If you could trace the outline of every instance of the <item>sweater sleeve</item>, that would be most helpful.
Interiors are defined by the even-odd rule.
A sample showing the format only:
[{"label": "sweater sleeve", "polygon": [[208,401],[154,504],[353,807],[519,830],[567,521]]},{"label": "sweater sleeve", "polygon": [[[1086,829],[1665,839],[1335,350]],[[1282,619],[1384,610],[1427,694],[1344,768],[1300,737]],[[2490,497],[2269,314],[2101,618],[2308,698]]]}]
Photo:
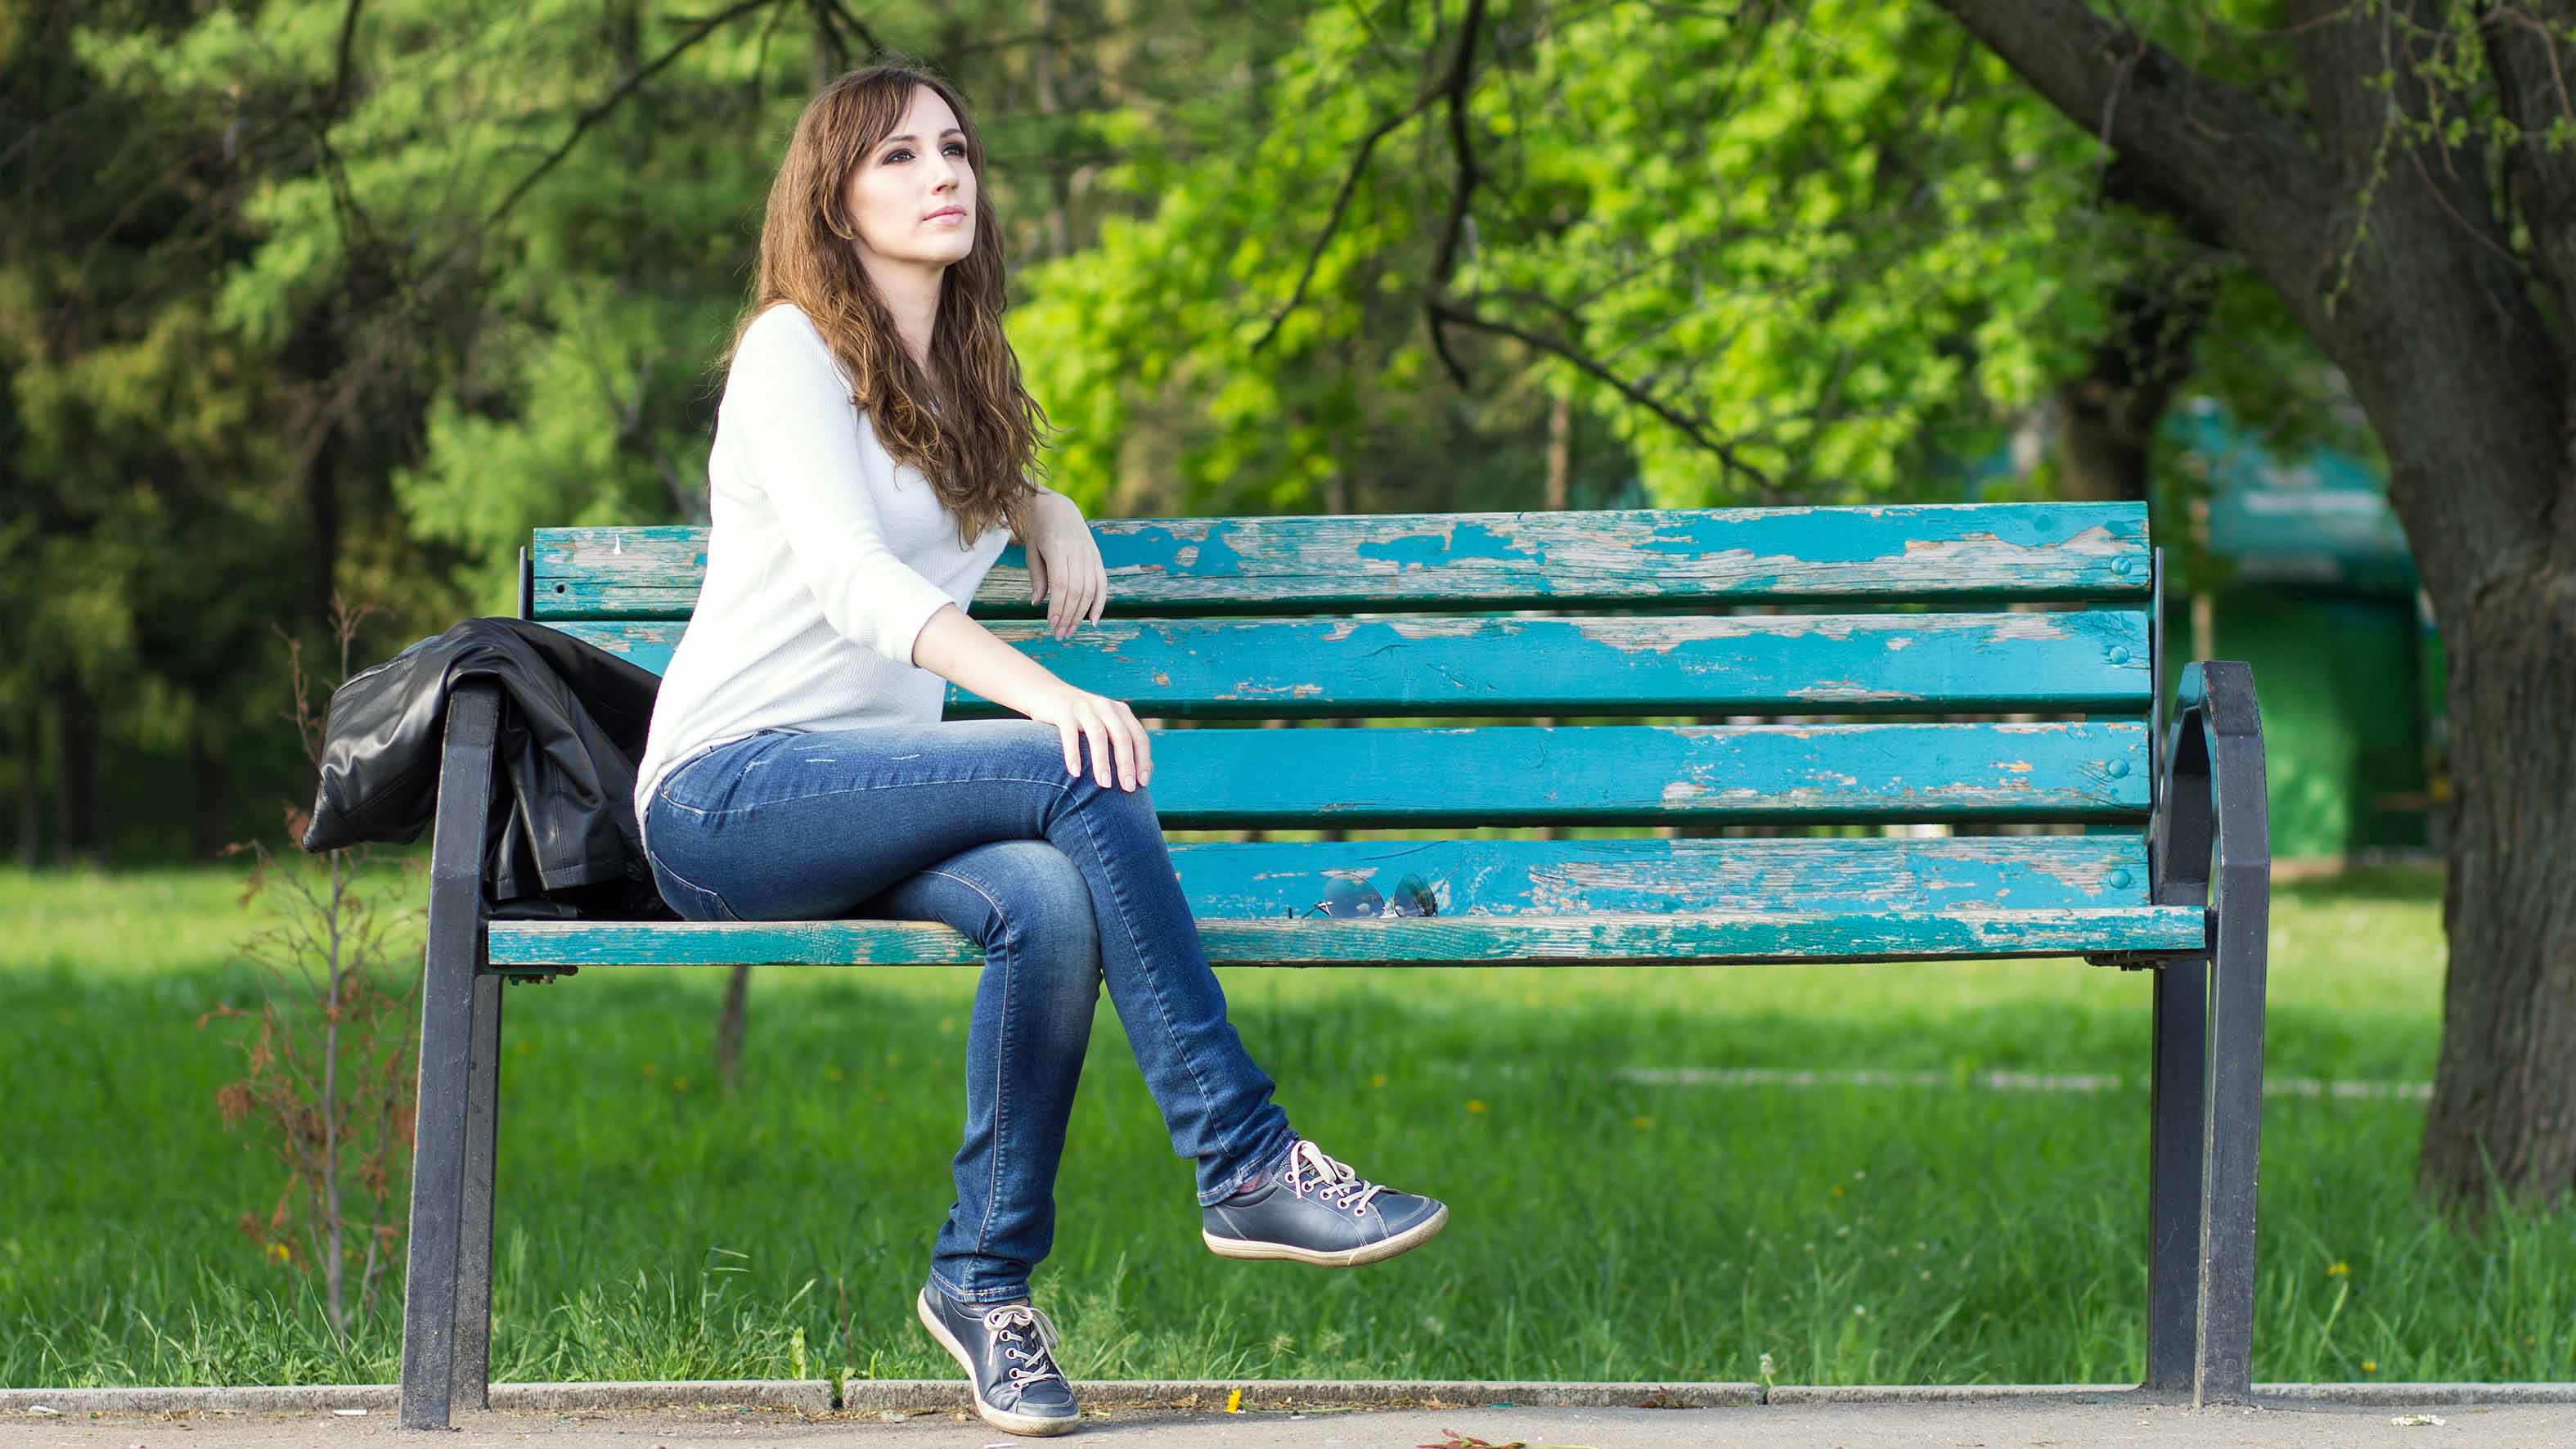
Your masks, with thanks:
[{"label": "sweater sleeve", "polygon": [[757,486],[773,505],[796,568],[833,630],[889,659],[909,666],[917,637],[932,615],[955,600],[896,555],[886,543],[874,498],[893,486],[894,460],[870,435],[865,437],[831,354],[801,315],[781,306],[753,322],[736,353],[720,407],[719,427],[739,429],[736,440]]}]

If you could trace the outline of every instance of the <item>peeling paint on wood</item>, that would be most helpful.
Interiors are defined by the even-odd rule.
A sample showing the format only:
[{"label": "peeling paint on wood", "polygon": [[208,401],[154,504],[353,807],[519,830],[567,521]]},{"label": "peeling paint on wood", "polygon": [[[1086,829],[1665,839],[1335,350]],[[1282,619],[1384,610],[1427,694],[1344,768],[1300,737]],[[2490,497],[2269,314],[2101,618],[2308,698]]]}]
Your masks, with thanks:
[{"label": "peeling paint on wood", "polygon": [[[996,621],[987,627],[1066,681],[1158,716],[1210,718],[1448,713],[1598,714],[1815,712],[2140,714],[2148,708],[2148,623],[2140,611],[2106,609],[2050,613],[1496,618],[1440,615],[1403,619],[1107,619],[1058,642],[1040,622]],[[654,669],[664,668],[686,624],[654,621],[561,621],[555,626]],[[988,717],[1006,712],[966,690],[947,688],[952,717]]]},{"label": "peeling paint on wood", "polygon": [[[1461,514],[1097,520],[1091,524],[1110,574],[1112,609],[1245,613],[1433,607],[1469,599],[1492,608],[1571,606],[1585,602],[1983,597],[2145,600],[2149,588],[2148,541],[2143,504],[1908,505],[1867,508],[1546,511]],[[705,529],[537,529],[531,557],[537,618],[684,618],[704,571]],[[1037,617],[1045,608],[1027,603],[1024,551],[1008,544],[974,600],[977,617]]]},{"label": "peeling paint on wood", "polygon": [[[2118,909],[1984,910],[1900,914],[1787,911],[1721,912],[1654,911],[1518,917],[1427,917],[1203,922],[1198,929],[1208,958],[1217,964],[1339,966],[1715,964],[2065,955],[2107,950],[2184,953],[2206,948],[2205,914],[2194,907],[2147,906]],[[984,956],[968,937],[941,922],[834,920],[764,923],[493,922],[490,932],[492,964],[505,971],[512,966],[973,964]]]},{"label": "peeling paint on wood", "polygon": [[[1175,843],[1171,857],[1213,960],[1252,965],[1821,961],[2200,949],[2201,913],[2151,905],[2146,871],[2149,544],[2141,505],[2011,504],[1096,521],[1115,615],[1054,641],[1012,544],[973,602],[977,619],[1062,678],[1159,716],[1221,720],[1436,715],[2085,714],[2084,720],[2032,722],[1178,730],[1157,732],[1155,808],[1168,828],[1883,821],[2024,820],[2086,825],[2086,835],[1968,838],[1451,840]],[[537,617],[656,670],[666,667],[704,574],[704,529],[540,529],[532,549]],[[965,937],[934,922],[823,921],[732,925],[494,922],[495,966],[631,961],[888,963],[980,960]],[[1384,882],[1411,869],[1431,882],[1440,915],[1389,920],[1289,920],[1335,879]],[[1594,615],[1583,608],[1819,603],[1833,613]],[[1008,713],[951,685],[950,717]],[[1944,612],[1871,612],[1911,600],[1947,605]],[[2011,609],[2028,600],[2093,602],[2092,608]],[[1438,611],[1457,609],[1558,611],[1538,618]]]},{"label": "peeling paint on wood", "polygon": [[1220,728],[1164,731],[1156,739],[1155,805],[1174,829],[1290,825],[1328,815],[1341,825],[1662,823],[1675,820],[1770,821],[2004,819],[2076,822],[2142,819],[2147,804],[2144,726],[2089,720],[2027,726],[1962,723],[1689,726],[1623,725],[1258,730]]}]

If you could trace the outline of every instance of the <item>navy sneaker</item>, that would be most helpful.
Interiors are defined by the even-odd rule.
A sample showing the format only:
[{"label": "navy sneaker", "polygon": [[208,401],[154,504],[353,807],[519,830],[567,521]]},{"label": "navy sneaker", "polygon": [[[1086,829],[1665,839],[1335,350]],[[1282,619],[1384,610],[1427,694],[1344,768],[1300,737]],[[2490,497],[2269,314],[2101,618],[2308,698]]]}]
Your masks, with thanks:
[{"label": "navy sneaker", "polygon": [[986,1422],[1011,1434],[1052,1435],[1069,1432],[1079,1424],[1079,1410],[1069,1385],[1051,1357],[1060,1337],[1044,1313],[1025,1302],[982,1306],[955,1302],[934,1284],[925,1284],[917,1299],[917,1313],[927,1330],[968,1373],[976,1413]]},{"label": "navy sneaker", "polygon": [[1231,1258],[1289,1260],[1343,1268],[1381,1260],[1416,1247],[1440,1231],[1448,1216],[1446,1205],[1434,1199],[1400,1192],[1359,1178],[1352,1168],[1328,1156],[1310,1141],[1299,1139],[1280,1168],[1203,1210],[1203,1239],[1212,1251]]}]

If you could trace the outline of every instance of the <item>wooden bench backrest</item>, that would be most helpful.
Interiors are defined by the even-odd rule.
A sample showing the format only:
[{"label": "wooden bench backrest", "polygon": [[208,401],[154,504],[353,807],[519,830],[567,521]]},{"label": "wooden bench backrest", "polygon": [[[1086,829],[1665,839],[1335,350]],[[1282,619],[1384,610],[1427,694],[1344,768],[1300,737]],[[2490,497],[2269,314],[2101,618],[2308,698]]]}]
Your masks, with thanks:
[{"label": "wooden bench backrest", "polygon": [[[1168,829],[1434,828],[1443,840],[1208,842],[1174,849],[1201,914],[1275,916],[1313,899],[1323,876],[1422,873],[1438,882],[1442,912],[2124,906],[2146,901],[2143,829],[2149,806],[2153,567],[2142,504],[2016,504],[1119,520],[1092,523],[1111,577],[1109,613],[1062,643],[1048,637],[1016,544],[1007,547],[973,603],[973,615],[1070,683],[1128,701],[1141,717],[1217,725],[1158,732],[1155,802]],[[539,529],[529,554],[531,616],[659,670],[678,641],[704,572],[704,529]],[[1480,827],[1921,822],[2073,822],[2090,834],[1942,839],[1471,839]],[[1378,728],[1232,728],[1245,721],[1374,720]],[[1611,724],[1460,724],[1454,718],[1609,717]],[[950,718],[1007,713],[951,685]],[[1781,714],[1835,723],[1741,723]],[[1654,715],[1730,723],[1646,724]]]}]

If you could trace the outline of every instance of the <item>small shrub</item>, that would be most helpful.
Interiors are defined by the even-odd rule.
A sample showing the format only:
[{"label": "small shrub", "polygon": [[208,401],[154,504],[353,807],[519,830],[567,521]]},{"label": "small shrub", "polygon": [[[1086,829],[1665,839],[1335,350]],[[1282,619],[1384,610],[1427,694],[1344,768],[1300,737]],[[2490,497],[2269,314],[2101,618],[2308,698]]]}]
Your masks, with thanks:
[{"label": "small shrub", "polygon": [[[228,1130],[253,1129],[268,1138],[286,1175],[272,1207],[241,1214],[242,1232],[263,1254],[318,1277],[332,1329],[343,1336],[373,1309],[373,1289],[398,1255],[414,1136],[418,933],[424,908],[396,903],[425,900],[420,861],[409,861],[387,882],[385,867],[366,844],[323,853],[318,865],[300,854],[309,811],[288,801],[283,826],[300,853],[284,864],[259,840],[228,844],[222,854],[253,857],[238,903],[245,909],[265,897],[270,922],[235,944],[239,955],[259,968],[261,1000],[249,1010],[220,1005],[197,1020],[237,1020],[246,1074],[218,1089],[216,1103]],[[325,726],[313,713],[300,642],[284,632],[293,709],[286,714],[318,772]],[[351,612],[335,598],[332,616],[345,681],[356,624],[372,607]]]}]

